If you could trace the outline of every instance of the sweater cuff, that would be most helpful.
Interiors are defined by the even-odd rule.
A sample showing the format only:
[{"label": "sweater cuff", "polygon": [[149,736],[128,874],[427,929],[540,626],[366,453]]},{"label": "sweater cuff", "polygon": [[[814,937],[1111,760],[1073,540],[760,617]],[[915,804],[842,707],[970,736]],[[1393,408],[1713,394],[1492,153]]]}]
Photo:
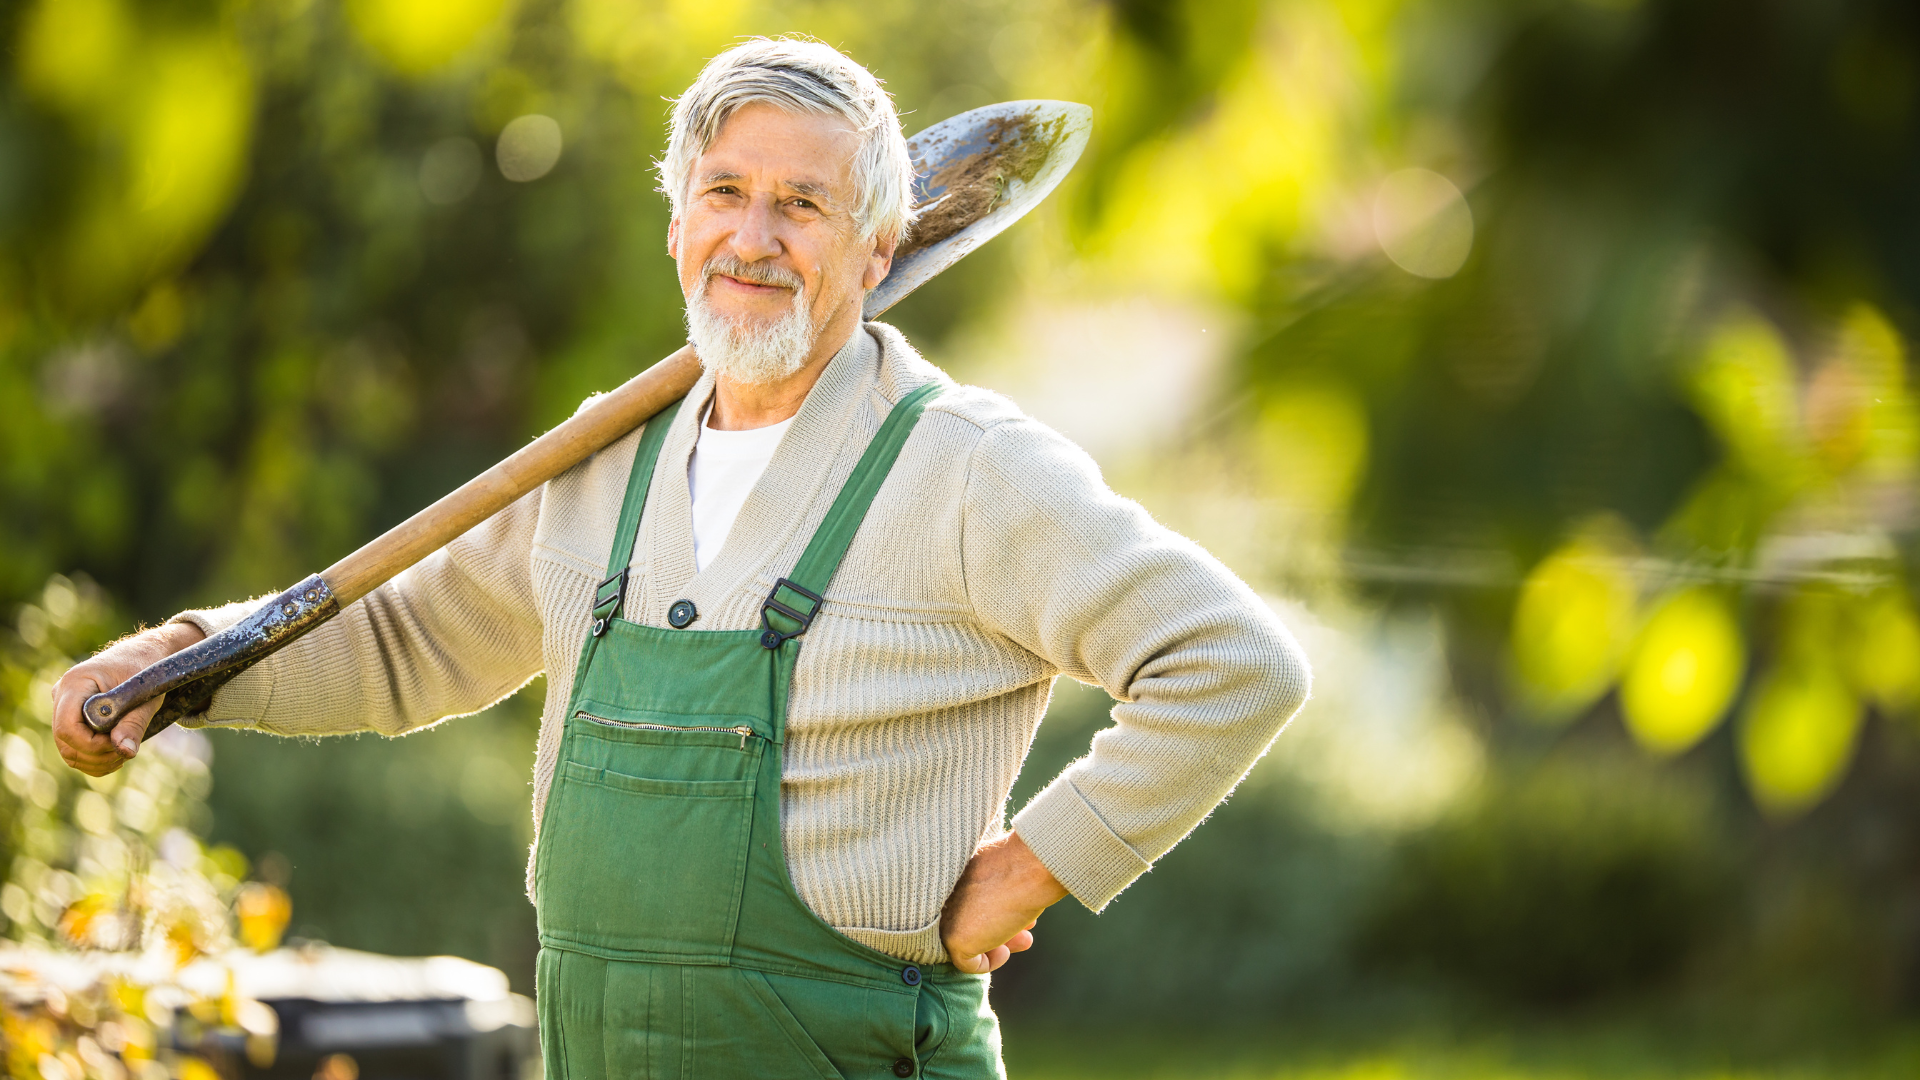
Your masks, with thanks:
[{"label": "sweater cuff", "polygon": [[[180,721],[180,726],[190,728],[213,726],[254,726],[265,714],[271,697],[273,656],[242,672],[216,691],[206,712]],[[258,601],[242,601],[216,608],[184,611],[172,617],[169,622],[194,624],[205,636],[211,636],[241,620],[258,606]]]},{"label": "sweater cuff", "polygon": [[1013,820],[1012,828],[1063,886],[1087,908],[1096,914],[1152,865],[1118,837],[1064,774],[1028,803]]}]

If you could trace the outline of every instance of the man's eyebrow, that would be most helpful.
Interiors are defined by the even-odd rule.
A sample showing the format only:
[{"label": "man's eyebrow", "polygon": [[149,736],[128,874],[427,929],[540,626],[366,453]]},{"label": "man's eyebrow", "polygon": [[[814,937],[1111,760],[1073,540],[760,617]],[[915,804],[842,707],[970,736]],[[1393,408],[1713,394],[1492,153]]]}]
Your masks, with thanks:
[{"label": "man's eyebrow", "polygon": [[[782,186],[799,195],[827,202],[833,201],[833,191],[830,185],[815,181],[799,179],[782,180]],[[747,178],[742,174],[728,170],[718,170],[700,175],[699,185],[703,187],[721,183],[742,181]]]}]

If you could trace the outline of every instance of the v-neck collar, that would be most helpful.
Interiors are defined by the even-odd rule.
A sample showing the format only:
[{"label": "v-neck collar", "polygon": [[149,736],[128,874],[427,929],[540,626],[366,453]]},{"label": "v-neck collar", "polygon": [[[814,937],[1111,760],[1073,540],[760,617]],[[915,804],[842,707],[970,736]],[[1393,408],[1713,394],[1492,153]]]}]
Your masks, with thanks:
[{"label": "v-neck collar", "polygon": [[766,469],[749,494],[720,550],[704,573],[697,570],[688,466],[715,389],[712,372],[704,372],[687,397],[687,404],[673,420],[652,479],[633,564],[645,582],[639,622],[663,625],[667,608],[678,599],[690,599],[701,612],[720,610],[726,597],[760,576],[767,563],[785,550],[800,527],[819,515],[811,513],[847,443],[864,429],[855,412],[878,382],[882,349],[863,325],[830,361],[807,396]]}]

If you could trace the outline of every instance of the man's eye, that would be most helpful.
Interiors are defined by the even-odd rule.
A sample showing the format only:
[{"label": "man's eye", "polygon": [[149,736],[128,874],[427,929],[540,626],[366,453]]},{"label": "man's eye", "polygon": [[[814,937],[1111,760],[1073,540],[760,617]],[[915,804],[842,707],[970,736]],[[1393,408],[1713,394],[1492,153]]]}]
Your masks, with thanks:
[{"label": "man's eye", "polygon": [[727,185],[722,185],[709,190],[709,194],[724,195],[730,195],[737,194],[737,190],[733,186]]},{"label": "man's eye", "polygon": [[791,202],[793,206],[809,209],[818,209],[817,205],[809,200],[803,199],[796,199]]}]

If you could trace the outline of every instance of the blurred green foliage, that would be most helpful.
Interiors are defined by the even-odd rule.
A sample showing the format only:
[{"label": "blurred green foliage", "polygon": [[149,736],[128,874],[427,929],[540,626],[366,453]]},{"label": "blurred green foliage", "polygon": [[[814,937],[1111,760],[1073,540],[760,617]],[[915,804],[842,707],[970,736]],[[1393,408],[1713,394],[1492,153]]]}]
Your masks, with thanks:
[{"label": "blurred green foliage", "polygon": [[[1058,1014],[1263,1015],[1416,982],[1537,1005],[1701,990],[1822,994],[1896,1012],[1920,998],[1914,866],[1920,866],[1920,629],[1911,592],[1920,412],[1909,379],[1919,288],[1920,20],[1895,0],[1089,0],[757,4],[748,0],[438,0],[429,4],[31,0],[0,13],[0,403],[0,602],[34,602],[52,573],[83,569],[139,618],[277,588],[338,557],[678,344],[681,322],[652,174],[669,97],[735,35],[801,30],[842,45],[888,80],[914,128],[997,98],[1044,95],[1091,102],[1098,118],[1087,159],[1050,207],[920,291],[890,317],[959,377],[991,382],[1046,350],[1093,349],[1064,396],[1121,414],[1109,476],[1262,588],[1399,617],[1439,614],[1449,677],[1435,695],[1485,763],[1483,781],[1434,818],[1365,827],[1330,818],[1296,775],[1263,765],[1230,804],[1105,915],[1049,913],[1039,951],[1001,981],[1008,1002]],[[456,950],[525,973],[527,909],[518,897],[533,706],[526,700],[401,742],[217,739],[212,835],[285,864],[305,934],[394,951]],[[1156,429],[1173,396],[1107,384],[1186,360],[1120,355],[1191,309],[1212,332],[1205,391]],[[1028,793],[1084,747],[1104,699],[1064,685],[1020,787]],[[562,134],[551,171],[523,170],[507,125],[545,116]],[[1120,313],[1103,339],[1060,312]]]},{"label": "blurred green foliage", "polygon": [[1529,1004],[1553,1006],[1660,984],[1685,969],[1699,945],[1729,931],[1737,910],[1734,872],[1742,844],[1700,786],[1602,753],[1545,764],[1522,777],[1485,785],[1449,817],[1404,842],[1399,869],[1373,917],[1361,950],[1377,964],[1436,975]]},{"label": "blurred green foliage", "polygon": [[[61,763],[48,727],[53,683],[75,660],[101,646],[120,620],[101,589],[89,580],[54,576],[34,602],[18,605],[11,627],[0,631],[0,794],[0,926],[7,942],[5,1010],[0,1016],[0,1044],[7,1076],[159,1074],[188,1077],[217,1075],[199,1055],[201,1033],[214,1032],[243,1040],[248,1056],[271,1061],[278,1027],[270,1010],[235,993],[228,956],[270,950],[279,944],[289,918],[288,895],[273,881],[250,881],[249,860],[235,847],[205,843],[209,755],[205,735],[182,729],[160,734],[132,761],[104,777],[85,777]],[[182,976],[195,963],[213,968]]]},{"label": "blurred green foliage", "polygon": [[171,948],[184,960],[230,946],[228,906],[248,871],[248,860],[234,848],[206,849],[197,835],[208,825],[204,800],[210,784],[205,737],[191,732],[156,740],[151,750],[105,778],[87,778],[61,762],[49,730],[52,685],[69,665],[104,644],[118,620],[104,592],[90,580],[55,576],[32,602],[17,606],[12,628],[0,632],[0,853],[8,872],[0,890],[0,911],[9,939],[45,945],[118,949]]},{"label": "blurred green foliage", "polygon": [[428,951],[454,953],[502,968],[519,987],[532,988],[536,947],[533,909],[524,896],[524,868],[531,835],[531,770],[539,696],[536,688],[487,713],[392,742],[369,736],[291,742],[255,734],[219,738],[218,781],[209,798],[216,840],[262,856],[263,867],[284,868],[295,904],[291,934],[402,956]]},{"label": "blurred green foliage", "polygon": [[[1080,1023],[1172,1022],[1269,1020],[1285,1011],[1314,1006],[1357,988],[1363,974],[1355,963],[1365,926],[1360,921],[1385,880],[1390,854],[1381,843],[1342,837],[1325,829],[1294,784],[1252,782],[1099,917],[1065,902],[1048,911],[1037,930],[1035,950],[994,976],[995,1007],[1010,1018],[1031,1014]],[[1109,698],[1096,689],[1062,680],[1011,801],[1020,806],[1069,762],[1085,753],[1089,738],[1105,724]]]}]

